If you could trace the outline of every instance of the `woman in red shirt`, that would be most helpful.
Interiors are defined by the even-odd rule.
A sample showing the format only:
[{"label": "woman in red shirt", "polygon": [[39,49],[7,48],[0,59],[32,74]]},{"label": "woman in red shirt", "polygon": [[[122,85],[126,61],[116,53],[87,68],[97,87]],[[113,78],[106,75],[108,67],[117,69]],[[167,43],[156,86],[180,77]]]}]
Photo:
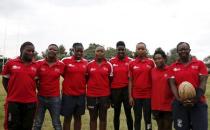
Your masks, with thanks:
[{"label": "woman in red shirt", "polygon": [[33,62],[33,60],[35,49],[34,45],[30,42],[26,42],[21,45],[20,50],[20,54],[17,58],[8,60],[3,69],[2,74],[2,82],[5,89],[7,93],[7,95],[5,107],[5,130],[28,130],[32,129],[33,122],[36,109],[37,98],[36,95],[36,81],[35,79],[37,75],[37,66],[35,62]]},{"label": "woman in red shirt", "polygon": [[126,117],[127,126],[128,130],[133,130],[133,120],[131,112],[131,108],[132,108],[129,103],[128,92],[128,71],[128,66],[132,59],[126,55],[126,49],[125,44],[123,41],[119,41],[116,45],[117,55],[110,60],[110,61],[113,66],[113,77],[111,85],[111,105],[114,109],[114,120],[113,118],[114,128],[115,130],[119,130],[120,128],[120,118],[121,108],[122,104],[123,104]]},{"label": "woman in red shirt", "polygon": [[135,119],[134,126],[135,130],[140,130],[141,128],[141,126],[142,110],[144,114],[145,128],[146,130],[150,130],[152,129],[151,118],[151,91],[152,87],[151,80],[151,71],[153,67],[154,69],[154,63],[151,59],[147,57],[147,53],[146,44],[142,42],[141,42],[136,45],[136,50],[137,56],[135,60],[131,61],[131,62],[129,65],[129,71],[130,75],[129,80],[129,102],[131,106],[132,104],[134,111],[134,115]]},{"label": "woman in red shirt", "polygon": [[172,106],[171,104],[173,99],[173,95],[168,84],[168,70],[169,70],[165,63],[167,59],[167,57],[164,51],[160,48],[159,48],[157,49],[156,49],[154,54],[153,57],[156,67],[152,69],[152,95],[151,99],[152,103],[152,111],[154,118],[156,121],[158,126],[158,130],[172,130]]},{"label": "woman in red shirt", "polygon": [[64,79],[63,83],[62,84],[63,88],[62,89],[62,98],[61,109],[61,113],[64,117],[63,130],[70,130],[71,122],[73,116],[74,120],[74,130],[81,130],[81,124],[82,126],[81,118],[82,116],[85,112],[85,107],[86,101],[85,103],[86,80],[87,60],[83,58],[83,53],[84,49],[82,43],[74,43],[73,45],[73,49],[74,55],[63,59],[62,61],[65,65],[65,70],[63,75]]},{"label": "woman in red shirt", "polygon": [[[206,98],[204,95],[205,93],[208,75],[207,68],[203,62],[192,57],[190,54],[191,49],[189,44],[185,42],[180,42],[177,46],[177,52],[179,56],[179,58],[175,63],[171,65],[170,70],[170,77],[169,81],[171,89],[175,98],[172,105],[173,118],[174,122],[174,126],[176,130],[188,130],[192,127],[193,130],[207,130],[208,128],[208,108]],[[178,89],[179,85],[184,81],[187,81],[191,83],[194,87],[196,91],[196,95],[194,98],[185,100],[181,100],[178,94]]]},{"label": "woman in red shirt", "polygon": [[95,51],[95,59],[90,62],[87,67],[87,77],[88,81],[87,86],[87,107],[89,111],[90,119],[90,130],[96,130],[97,128],[97,119],[99,116],[99,129],[102,130],[106,130],[107,122],[107,109],[109,108],[110,104],[110,98],[109,100],[110,92],[110,76],[112,76],[112,67],[111,63],[106,60],[105,57],[105,51],[104,47],[100,46],[98,46]]},{"label": "woman in red shirt", "polygon": [[63,73],[64,69],[64,64],[60,61],[57,58],[58,50],[58,46],[55,44],[50,44],[46,52],[46,58],[42,60],[37,61],[38,66],[38,81],[37,85],[38,89],[38,106],[34,123],[34,130],[41,130],[42,125],[44,121],[46,110],[49,110],[52,119],[52,123],[55,130],[61,130],[60,113],[60,107],[61,103],[60,96],[60,77]]}]

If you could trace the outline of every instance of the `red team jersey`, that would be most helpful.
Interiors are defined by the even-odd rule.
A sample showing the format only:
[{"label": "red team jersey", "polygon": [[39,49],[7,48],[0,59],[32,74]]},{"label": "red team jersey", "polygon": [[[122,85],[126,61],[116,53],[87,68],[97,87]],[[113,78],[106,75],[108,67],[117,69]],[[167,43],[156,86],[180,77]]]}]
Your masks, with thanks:
[{"label": "red team jersey", "polygon": [[35,102],[37,101],[36,94],[36,84],[35,80],[37,72],[37,64],[33,62],[29,64],[24,64],[20,58],[21,57],[17,57],[17,58],[9,60],[5,65],[2,72],[3,77],[8,78],[9,78],[8,86],[7,101],[17,102],[24,103],[28,103]]},{"label": "red team jersey", "polygon": [[168,82],[169,74],[168,76],[169,70],[167,66],[163,69],[160,69],[156,68],[156,67],[152,69],[152,95],[151,99],[152,106],[152,110],[166,111],[170,111],[172,110],[172,106],[171,104],[173,99],[173,95],[172,93],[169,85]]},{"label": "red team jersey", "polygon": [[132,94],[133,98],[151,98],[151,91],[152,87],[151,80],[151,71],[154,66],[155,66],[153,60],[149,59],[151,58],[146,58],[142,60],[138,58],[134,59],[136,60],[131,61],[131,63],[129,65],[129,74],[132,79]]},{"label": "red team jersey", "polygon": [[111,88],[120,88],[127,87],[128,85],[128,75],[129,69],[128,67],[129,63],[132,59],[127,56],[122,60],[119,59],[117,55],[116,57],[113,57],[110,61],[111,65],[112,63],[113,69],[113,79],[111,84]]},{"label": "red team jersey", "polygon": [[60,94],[60,76],[63,74],[64,70],[64,65],[61,61],[57,61],[51,66],[50,67],[46,60],[41,60],[37,62],[38,66],[39,66],[38,71],[38,76],[40,84],[38,92],[38,95],[43,96],[52,97],[59,96]]},{"label": "red team jersey", "polygon": [[88,61],[82,58],[81,60],[76,60],[74,56],[70,56],[72,57],[65,58],[61,61],[65,64],[64,79],[64,80],[62,84],[63,88],[63,93],[66,95],[77,96],[84,95],[86,90],[86,77],[87,67]]},{"label": "red team jersey", "polygon": [[[199,79],[199,75],[203,75],[207,76],[208,74],[207,68],[203,62],[199,60],[195,59],[197,58],[192,58],[192,60],[187,64],[183,64],[178,61],[175,63],[171,65],[170,70],[170,78],[174,78],[177,86],[178,89],[178,87],[183,81],[187,81],[191,83],[195,88],[199,87],[200,83]],[[202,102],[204,102],[206,101],[204,96],[202,96],[201,99]]]},{"label": "red team jersey", "polygon": [[88,64],[87,69],[88,77],[87,92],[87,96],[93,97],[97,97],[108,96],[110,95],[110,85],[109,76],[112,76],[112,67],[111,63],[105,60],[99,65],[95,60],[93,60]]}]

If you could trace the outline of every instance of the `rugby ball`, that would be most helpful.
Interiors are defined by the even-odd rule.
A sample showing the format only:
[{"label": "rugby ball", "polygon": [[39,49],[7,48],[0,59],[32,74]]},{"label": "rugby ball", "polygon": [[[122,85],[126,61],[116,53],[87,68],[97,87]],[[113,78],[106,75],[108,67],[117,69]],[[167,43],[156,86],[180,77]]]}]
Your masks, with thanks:
[{"label": "rugby ball", "polygon": [[178,93],[181,100],[185,100],[190,99],[196,96],[196,92],[195,89],[191,83],[187,81],[183,81],[179,86],[178,89]]}]

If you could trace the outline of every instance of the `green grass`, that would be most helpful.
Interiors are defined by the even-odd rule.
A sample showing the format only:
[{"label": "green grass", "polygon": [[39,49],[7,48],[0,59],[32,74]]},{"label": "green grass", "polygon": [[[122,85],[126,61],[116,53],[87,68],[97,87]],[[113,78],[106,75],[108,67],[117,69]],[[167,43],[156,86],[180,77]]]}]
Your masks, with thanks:
[{"label": "green grass", "polygon": [[[6,94],[1,83],[0,84],[0,130],[3,130],[4,114],[4,108],[3,110],[4,105],[4,101]],[[114,130],[113,123],[113,110],[111,107],[108,111],[107,128],[107,130]],[[53,129],[50,117],[48,112],[47,111],[45,118],[45,119],[42,130],[53,130]],[[82,118],[82,130],[89,130],[89,117],[88,112],[87,110],[85,114]],[[126,118],[125,118],[123,109],[122,108],[122,113],[120,119],[121,124],[120,129],[121,130],[127,130],[126,123]],[[210,88],[209,90],[210,84],[210,79],[209,77],[207,88],[206,95],[208,99],[210,96]],[[153,119],[153,130],[157,130],[157,126],[155,121]],[[208,124],[210,127],[210,118],[208,120]],[[61,117],[61,121],[63,122],[63,117]],[[208,101],[208,105],[210,103],[209,99]],[[210,111],[210,108],[208,108],[208,112]],[[210,117],[210,114],[208,113],[208,117]],[[1,81],[2,80],[0,76],[0,83]],[[142,120],[142,125],[144,124]]]}]

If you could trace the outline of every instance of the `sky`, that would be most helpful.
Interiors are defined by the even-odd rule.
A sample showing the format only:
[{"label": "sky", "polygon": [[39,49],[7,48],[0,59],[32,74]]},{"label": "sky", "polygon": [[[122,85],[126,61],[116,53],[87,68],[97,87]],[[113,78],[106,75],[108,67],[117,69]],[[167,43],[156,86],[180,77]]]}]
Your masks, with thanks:
[{"label": "sky", "polygon": [[115,48],[116,42],[121,40],[125,42],[128,49],[135,51],[136,44],[139,42],[145,42],[150,54],[153,54],[156,48],[160,47],[167,52],[176,47],[177,44],[182,41],[190,43],[191,49],[191,53],[201,60],[210,55],[210,7],[209,9],[210,1],[208,0],[0,0],[0,55],[3,55],[7,57],[14,57],[19,55],[19,49],[22,43],[26,41],[30,41],[35,45],[35,49],[39,54],[46,49],[48,45],[53,43],[58,45],[63,44],[67,50],[72,47],[73,42],[81,42],[86,49],[90,43],[94,43],[102,45],[106,47],[111,47]]}]

